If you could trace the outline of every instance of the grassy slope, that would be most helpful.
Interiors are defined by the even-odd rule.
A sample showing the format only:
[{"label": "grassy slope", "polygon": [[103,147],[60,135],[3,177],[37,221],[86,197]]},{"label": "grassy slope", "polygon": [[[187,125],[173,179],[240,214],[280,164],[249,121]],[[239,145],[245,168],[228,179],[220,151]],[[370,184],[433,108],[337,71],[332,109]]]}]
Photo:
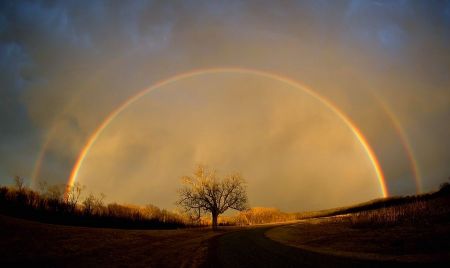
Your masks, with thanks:
[{"label": "grassy slope", "polygon": [[[340,255],[362,258],[419,262],[450,262],[450,216],[449,209],[441,210],[450,206],[450,201],[448,197],[437,194],[422,195],[417,198],[413,197],[403,198],[393,198],[399,208],[418,201],[425,202],[431,209],[436,208],[436,213],[431,217],[414,221],[400,221],[394,224],[384,225],[358,224],[359,218],[354,215],[342,216],[331,218],[319,218],[306,220],[294,225],[275,228],[265,233],[269,238],[288,245],[319,252]],[[385,206],[379,206],[380,210],[374,210],[374,213],[386,213]],[[358,212],[361,212],[360,208],[374,203],[368,203],[356,206]],[[374,204],[384,204],[382,200]],[[425,215],[430,215],[428,210]]]},{"label": "grassy slope", "polygon": [[425,201],[434,199],[442,194],[438,192],[428,193],[418,195],[408,196],[396,196],[384,198],[380,198],[361,203],[354,205],[342,207],[328,209],[317,211],[313,211],[296,213],[296,219],[303,219],[323,217],[327,217],[346,214],[353,213],[370,210],[406,204],[416,201]]},{"label": "grassy slope", "polygon": [[207,249],[207,240],[218,234],[204,228],[192,229],[166,230],[127,230],[64,226],[41,223],[0,215],[0,246],[1,250],[0,266],[11,264],[29,264],[50,266],[106,266],[110,264],[117,266],[160,267],[186,267],[197,266],[205,256]]}]

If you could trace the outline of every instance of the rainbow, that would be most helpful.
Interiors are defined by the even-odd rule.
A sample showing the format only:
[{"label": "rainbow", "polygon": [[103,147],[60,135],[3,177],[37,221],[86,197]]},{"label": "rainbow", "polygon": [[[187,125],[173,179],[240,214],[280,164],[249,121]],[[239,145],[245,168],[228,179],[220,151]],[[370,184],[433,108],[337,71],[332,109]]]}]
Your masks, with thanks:
[{"label": "rainbow", "polygon": [[[64,114],[75,104],[75,100],[79,98],[79,93],[78,96],[73,96],[69,105],[66,105],[60,115],[55,121],[52,125],[52,128],[48,131],[37,155],[34,167],[32,171],[31,178],[31,187],[33,188],[35,187],[42,168],[43,163],[48,149],[51,143],[53,137],[57,132],[57,124],[58,120],[62,119]],[[104,64],[105,66],[101,68],[97,68],[97,71],[92,75],[90,80],[86,83],[91,86],[94,86],[96,82],[95,78],[99,77],[100,75],[105,74],[108,67],[113,66],[120,64],[124,59],[128,55],[132,54],[134,51],[132,50],[122,54],[118,57],[115,57],[108,61]]]},{"label": "rainbow", "polygon": [[39,152],[32,172],[31,179],[31,186],[33,189],[36,185],[37,181],[42,165],[43,161],[45,157],[45,154],[51,141],[50,137],[53,136],[56,131],[55,130],[56,128],[54,123],[53,126],[46,136],[45,142],[42,145]]},{"label": "rainbow", "polygon": [[378,96],[374,94],[374,96],[379,103],[381,107],[386,114],[390,120],[399,138],[404,151],[408,159],[413,177],[415,182],[416,191],[419,195],[422,192],[423,188],[422,182],[421,175],[418,164],[414,156],[412,147],[408,137],[401,124],[397,118],[394,113],[385,102],[381,100]]},{"label": "rainbow", "polygon": [[388,197],[388,191],[383,173],[378,160],[373,150],[364,136],[361,132],[355,125],[350,118],[346,116],[343,112],[332,103],[311,89],[292,79],[284,77],[280,75],[259,70],[240,68],[211,68],[195,70],[179,74],[160,81],[145,89],[138,92],[127,99],[108,115],[100,125],[94,130],[79,154],[68,179],[68,186],[72,186],[75,182],[81,167],[85,159],[91,148],[101,134],[116,117],[128,107],[147,94],[158,88],[174,83],[187,78],[204,75],[220,73],[236,73],[260,76],[276,80],[287,84],[295,88],[302,90],[322,103],[338,116],[349,128],[363,147],[374,169],[380,185],[381,192],[384,197]]}]

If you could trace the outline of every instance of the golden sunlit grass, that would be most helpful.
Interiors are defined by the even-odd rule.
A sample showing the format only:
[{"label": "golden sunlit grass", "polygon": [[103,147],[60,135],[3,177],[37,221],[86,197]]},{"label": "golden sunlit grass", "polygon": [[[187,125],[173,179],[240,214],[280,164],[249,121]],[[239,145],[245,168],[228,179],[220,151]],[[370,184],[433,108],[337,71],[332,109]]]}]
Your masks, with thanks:
[{"label": "golden sunlit grass", "polygon": [[[402,219],[406,219],[410,217],[414,218],[416,213],[424,213],[426,209],[432,207],[433,200],[438,196],[450,195],[450,184],[444,183],[439,191],[435,192],[409,196],[394,196],[385,198],[381,198],[372,200],[354,205],[334,208],[317,211],[310,211],[295,213],[296,219],[300,220],[305,219],[323,217],[327,217],[351,214],[355,222],[358,221],[357,218],[361,219],[366,218],[369,223],[372,218],[373,221],[386,222],[390,221],[394,222]],[[438,205],[428,210],[429,216],[433,213],[440,215],[440,214],[445,213],[445,208]]]},{"label": "golden sunlit grass", "polygon": [[224,225],[237,225],[239,226],[261,224],[285,222],[292,221],[296,220],[296,214],[283,212],[276,208],[255,207],[241,212],[234,216],[226,217],[223,218],[222,221]]},{"label": "golden sunlit grass", "polygon": [[444,222],[450,220],[450,196],[449,192],[450,186],[447,184],[443,184],[438,192],[409,197],[410,201],[405,197],[406,203],[401,203],[401,197],[397,198],[399,204],[386,207],[381,207],[377,209],[365,210],[350,214],[345,217],[338,217],[332,219],[335,221],[346,221],[350,223],[353,228],[362,228],[369,227],[373,228],[380,227],[385,227],[399,225],[421,225],[432,224],[436,222]]},{"label": "golden sunlit grass", "polygon": [[376,227],[391,226],[401,224],[426,224],[431,221],[436,217],[442,217],[442,215],[450,214],[450,206],[444,204],[435,200],[429,201],[418,200],[408,204],[373,210],[359,212],[351,215],[347,218],[339,218],[342,220],[349,220],[352,226],[357,228],[370,227]]}]

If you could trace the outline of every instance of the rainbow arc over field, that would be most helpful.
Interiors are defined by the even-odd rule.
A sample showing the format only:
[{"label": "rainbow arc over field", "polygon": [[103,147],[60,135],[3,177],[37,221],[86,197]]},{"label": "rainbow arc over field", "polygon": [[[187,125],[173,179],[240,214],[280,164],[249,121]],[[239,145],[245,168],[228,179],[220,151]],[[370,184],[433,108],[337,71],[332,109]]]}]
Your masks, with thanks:
[{"label": "rainbow arc over field", "polygon": [[108,115],[98,127],[91,134],[78,156],[68,179],[68,185],[72,186],[76,180],[81,167],[89,152],[92,147],[101,134],[117,116],[131,105],[147,94],[159,88],[191,77],[220,73],[234,73],[245,74],[264,77],[276,80],[287,84],[295,88],[305,92],[318,100],[338,116],[353,133],[359,142],[363,147],[373,167],[380,185],[380,191],[385,198],[389,195],[384,175],[378,160],[373,150],[365,137],[348,116],[345,115],[338,107],[328,100],[311,89],[292,79],[270,72],[252,69],[229,67],[231,68],[217,68],[199,69],[179,74],[160,81],[138,92],[127,99]]}]

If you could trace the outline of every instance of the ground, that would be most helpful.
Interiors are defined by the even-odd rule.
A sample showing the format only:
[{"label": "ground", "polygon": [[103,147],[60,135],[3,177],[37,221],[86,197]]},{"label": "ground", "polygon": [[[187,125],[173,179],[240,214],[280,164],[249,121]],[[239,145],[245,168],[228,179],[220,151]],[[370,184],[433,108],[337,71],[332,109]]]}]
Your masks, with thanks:
[{"label": "ground", "polygon": [[319,253],[363,259],[370,259],[384,261],[391,260],[403,262],[433,262],[437,261],[450,262],[450,227],[447,223],[427,225],[410,225],[406,224],[376,228],[357,228],[353,227],[346,221],[336,221],[335,218],[326,218],[324,219],[313,219],[295,224],[272,229],[267,232],[266,236],[273,240],[277,241],[284,244]]},{"label": "ground", "polygon": [[[218,233],[206,228],[171,230],[128,230],[64,226],[41,223],[0,215],[0,267],[17,266],[75,267],[108,267],[115,266],[152,267],[328,267],[356,266],[361,267],[376,267],[388,265],[405,266],[421,266],[428,265],[449,267],[450,262],[447,237],[450,237],[447,228],[412,235],[412,231],[392,229],[384,235],[381,229],[368,234],[356,229],[352,230],[345,226],[313,220],[304,221],[294,224],[222,228]],[[374,255],[360,255],[368,252],[377,255],[406,256],[409,250],[412,255],[426,254],[429,259],[422,256],[418,259],[374,258]],[[407,244],[424,243],[423,246],[414,249]],[[400,237],[408,237],[408,234],[413,236],[400,240],[402,245],[394,243]],[[434,241],[438,241],[437,245],[429,246]],[[391,235],[397,235],[390,240]]]},{"label": "ground", "polygon": [[30,265],[64,267],[108,266],[112,264],[116,266],[159,267],[196,267],[204,259],[207,252],[208,239],[219,234],[207,229],[151,230],[129,230],[65,226],[39,223],[0,215],[0,245],[1,251],[0,266],[7,266]]}]

